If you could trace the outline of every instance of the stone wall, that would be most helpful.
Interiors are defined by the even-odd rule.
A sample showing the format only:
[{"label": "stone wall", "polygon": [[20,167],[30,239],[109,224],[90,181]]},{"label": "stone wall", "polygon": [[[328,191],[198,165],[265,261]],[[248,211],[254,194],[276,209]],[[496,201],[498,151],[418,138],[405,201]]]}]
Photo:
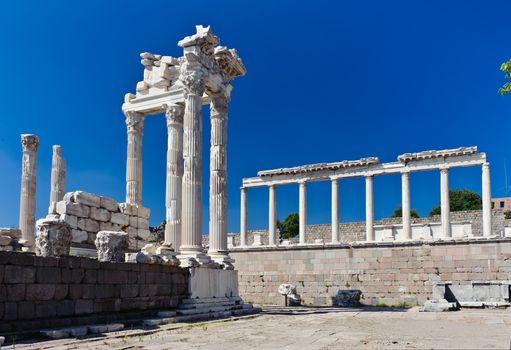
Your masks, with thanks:
[{"label": "stone wall", "polygon": [[238,271],[240,296],[247,302],[263,304],[281,304],[284,298],[276,292],[281,283],[295,284],[305,304],[316,305],[331,305],[332,299],[340,289],[358,289],[362,291],[362,303],[375,305],[383,303],[392,305],[405,302],[412,305],[421,304],[432,296],[432,285],[438,281],[452,281],[466,283],[473,281],[511,280],[511,239],[474,239],[461,241],[422,243],[391,243],[340,245],[333,247],[312,246],[302,247],[256,248],[232,250],[230,254],[235,260],[235,267]]},{"label": "stone wall", "polygon": [[[346,243],[365,240],[365,222],[341,222],[339,226],[340,241]],[[482,210],[475,210],[471,211],[450,212],[451,222],[470,222],[472,225],[472,234],[475,236],[482,236]],[[331,241],[331,224],[315,224],[306,226],[306,243],[313,243],[317,239],[323,239],[326,244]],[[494,233],[501,234],[505,226],[511,226],[511,220],[504,220],[504,211],[500,210],[492,210],[492,229]],[[250,230],[247,235],[247,245],[252,245],[254,232],[260,234],[263,244],[267,245],[269,241],[267,230]],[[385,219],[375,220],[374,225],[384,225],[401,224],[401,218],[383,218]],[[412,223],[440,223],[440,216],[437,216],[412,219]],[[240,246],[240,238],[238,233],[229,235],[234,237],[235,246]],[[291,239],[291,243],[298,243],[298,236]],[[204,244],[208,244],[208,237],[204,235]]]},{"label": "stone wall", "polygon": [[57,202],[57,209],[58,217],[68,223],[72,229],[72,242],[83,247],[94,248],[94,243],[97,232],[102,231],[121,231],[121,228],[130,235],[130,248],[138,250],[151,240],[151,234],[149,230],[148,221],[150,210],[125,203],[118,203],[114,200],[106,197],[79,191],[66,193],[62,201]]},{"label": "stone wall", "polygon": [[64,320],[60,326],[68,326],[77,323],[72,320],[82,316],[119,312],[175,307],[188,293],[188,270],[183,268],[159,265],[120,263],[106,263],[83,257],[44,258],[25,253],[7,252],[0,252],[0,334],[6,332],[26,331],[28,329],[55,326],[52,319]]}]

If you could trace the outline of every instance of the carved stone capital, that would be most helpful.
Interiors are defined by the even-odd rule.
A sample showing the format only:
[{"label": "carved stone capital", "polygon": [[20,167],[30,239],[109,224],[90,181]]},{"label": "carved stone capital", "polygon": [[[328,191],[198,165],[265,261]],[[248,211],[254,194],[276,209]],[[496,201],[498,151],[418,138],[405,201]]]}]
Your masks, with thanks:
[{"label": "carved stone capital", "polygon": [[440,168],[441,175],[442,174],[448,174],[449,170],[449,168],[447,167],[444,167]]},{"label": "carved stone capital", "polygon": [[142,133],[144,129],[144,115],[141,113],[133,111],[129,111],[125,113],[126,119],[126,123],[128,131],[128,133],[135,132],[137,132]]},{"label": "carved stone capital", "polygon": [[211,118],[223,116],[225,117],[227,116],[228,108],[228,102],[229,102],[227,97],[223,95],[217,95],[215,96],[211,96],[211,100],[210,111]]},{"label": "carved stone capital", "polygon": [[167,127],[168,127],[173,124],[177,124],[181,125],[183,124],[184,106],[182,105],[172,105],[166,107],[166,112]]},{"label": "carved stone capital", "polygon": [[37,152],[39,145],[39,139],[37,135],[31,134],[22,134],[21,136],[21,140],[23,151],[24,152]]},{"label": "carved stone capital", "polygon": [[203,70],[199,68],[197,69],[190,69],[184,66],[181,72],[180,79],[185,89],[185,94],[196,94],[201,96],[204,92],[205,88],[207,73]]}]

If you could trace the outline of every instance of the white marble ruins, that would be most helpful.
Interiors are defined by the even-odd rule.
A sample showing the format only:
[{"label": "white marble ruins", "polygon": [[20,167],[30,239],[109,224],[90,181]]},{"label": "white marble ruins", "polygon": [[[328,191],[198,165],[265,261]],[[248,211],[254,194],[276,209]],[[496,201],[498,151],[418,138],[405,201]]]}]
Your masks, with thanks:
[{"label": "white marble ruins", "polygon": [[[241,190],[241,215],[240,240],[241,246],[246,246],[248,226],[247,199],[248,188],[259,187],[269,187],[269,246],[276,246],[278,242],[276,231],[276,185],[299,184],[299,243],[305,245],[306,207],[306,186],[307,182],[330,180],[332,185],[331,206],[332,233],[331,244],[339,244],[339,181],[346,178],[364,177],[366,182],[366,241],[398,240],[403,241],[415,239],[448,239],[470,235],[470,227],[463,223],[457,224],[450,223],[449,192],[448,172],[451,167],[482,166],[483,237],[492,236],[491,193],[489,164],[486,160],[486,153],[477,153],[477,147],[463,147],[455,149],[439,150],[409,153],[398,156],[397,162],[380,163],[378,157],[364,158],[358,160],[316,164],[262,171],[258,172],[257,177],[243,179]],[[423,228],[411,223],[410,214],[410,177],[412,172],[436,170],[440,172],[441,225],[437,226],[433,224],[428,227],[429,233],[425,235]],[[401,173],[402,185],[402,224],[397,235],[392,235],[393,227],[374,226],[373,176]]]},{"label": "white marble ruins", "polygon": [[28,247],[33,247],[35,240],[35,220],[36,198],[36,184],[37,162],[37,153],[39,146],[39,139],[36,135],[30,134],[23,134],[21,137],[22,148],[23,152],[21,184],[20,205],[19,227],[22,233],[23,244]]}]

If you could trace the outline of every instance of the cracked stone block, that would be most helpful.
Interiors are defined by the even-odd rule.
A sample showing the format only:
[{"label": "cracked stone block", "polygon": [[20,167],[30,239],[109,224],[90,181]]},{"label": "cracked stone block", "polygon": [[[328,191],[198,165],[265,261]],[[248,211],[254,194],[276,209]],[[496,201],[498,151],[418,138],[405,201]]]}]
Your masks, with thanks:
[{"label": "cracked stone block", "polygon": [[105,231],[100,231],[96,236],[95,244],[97,249],[98,257],[98,261],[120,262],[124,262],[125,257],[125,253],[128,248],[128,233],[123,232]]},{"label": "cracked stone block", "polygon": [[62,220],[54,219],[42,219],[37,221],[36,225],[37,233],[36,232],[35,247],[36,255],[45,257],[52,256],[65,256],[69,255],[72,238],[71,229],[68,223]]}]

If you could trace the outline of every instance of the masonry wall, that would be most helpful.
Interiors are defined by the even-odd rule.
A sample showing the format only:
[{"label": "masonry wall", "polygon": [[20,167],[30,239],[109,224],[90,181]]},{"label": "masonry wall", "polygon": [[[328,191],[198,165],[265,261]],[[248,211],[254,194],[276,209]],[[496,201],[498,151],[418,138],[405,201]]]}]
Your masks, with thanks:
[{"label": "masonry wall", "polygon": [[295,247],[265,248],[231,251],[239,277],[239,291],[245,301],[261,304],[282,304],[284,298],[277,293],[278,286],[283,283],[295,284],[305,304],[316,305],[331,305],[332,299],[340,289],[358,289],[362,291],[363,304],[382,304],[393,305],[405,302],[411,305],[421,304],[432,296],[432,285],[437,281],[455,281],[459,282],[505,280],[511,279],[511,239],[492,239],[467,241],[405,244],[387,243],[330,247]]},{"label": "masonry wall", "polygon": [[81,257],[45,258],[26,253],[0,252],[0,333],[55,326],[55,319],[64,320],[60,326],[67,326],[77,323],[72,320],[80,316],[100,315],[108,313],[176,307],[181,299],[187,297],[188,270],[183,268],[159,265],[99,262],[94,259]]}]

